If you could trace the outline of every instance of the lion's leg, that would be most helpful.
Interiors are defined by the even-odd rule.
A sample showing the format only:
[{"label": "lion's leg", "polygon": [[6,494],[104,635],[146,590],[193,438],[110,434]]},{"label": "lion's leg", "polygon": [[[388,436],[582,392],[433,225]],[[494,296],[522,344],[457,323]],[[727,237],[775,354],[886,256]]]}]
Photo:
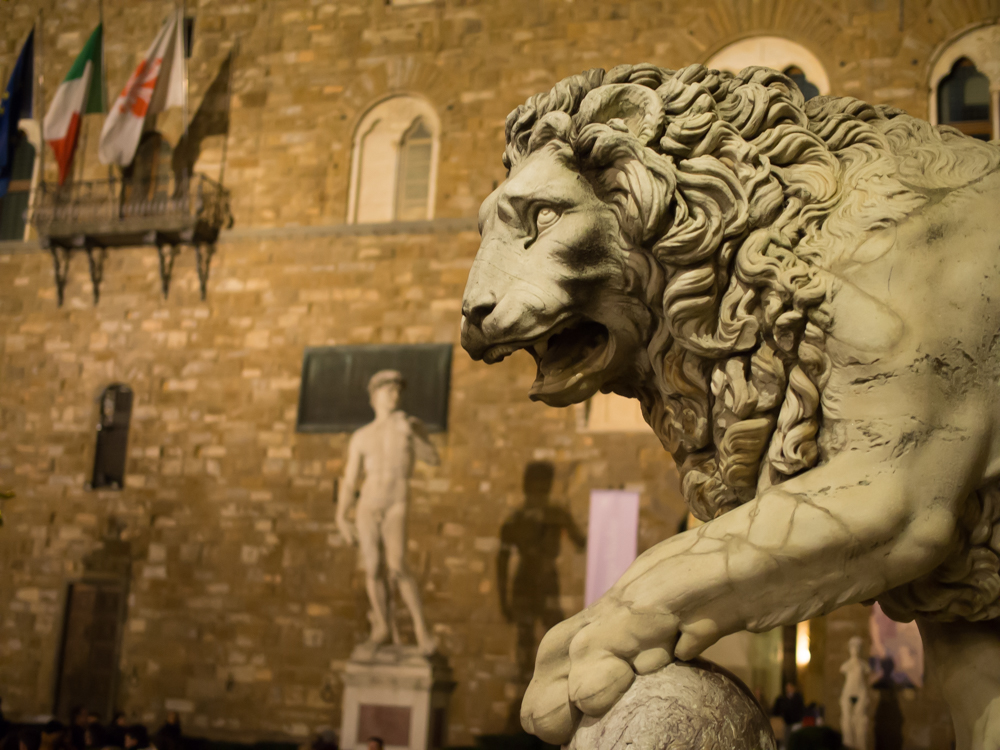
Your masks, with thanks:
[{"label": "lion's leg", "polygon": [[692,659],[722,636],[743,629],[761,631],[826,613],[844,604],[866,600],[931,572],[957,549],[957,518],[969,493],[968,481],[978,473],[984,433],[976,423],[982,412],[948,414],[950,431],[930,431],[921,445],[900,455],[889,445],[861,454],[842,452],[823,465],[787,481],[697,529],[668,539],[643,553],[609,592],[592,606],[553,629],[541,642],[532,681],[521,706],[524,727],[550,743],[568,743],[582,714],[599,718],[627,691],[636,675],[656,671],[675,658]]},{"label": "lion's leg", "polygon": [[940,683],[944,697],[950,709],[955,729],[957,750],[997,750],[1000,746],[1000,621],[940,623],[917,619],[924,644],[929,676]]}]

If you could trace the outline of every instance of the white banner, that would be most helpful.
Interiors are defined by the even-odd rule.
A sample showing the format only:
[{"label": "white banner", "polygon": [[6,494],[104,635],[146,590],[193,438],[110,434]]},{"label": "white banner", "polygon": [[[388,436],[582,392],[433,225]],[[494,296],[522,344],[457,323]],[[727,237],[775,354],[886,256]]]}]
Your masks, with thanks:
[{"label": "white banner", "polygon": [[138,65],[109,111],[102,130],[99,146],[99,160],[105,164],[114,163],[124,167],[132,162],[141,137],[145,118],[173,106],[182,106],[184,101],[184,55],[182,10],[177,10],[164,24],[145,56]]},{"label": "white banner", "polygon": [[589,606],[613,586],[637,556],[637,539],[639,519],[639,493],[634,491],[602,490],[591,490],[587,546],[587,565],[586,572],[585,605]]}]

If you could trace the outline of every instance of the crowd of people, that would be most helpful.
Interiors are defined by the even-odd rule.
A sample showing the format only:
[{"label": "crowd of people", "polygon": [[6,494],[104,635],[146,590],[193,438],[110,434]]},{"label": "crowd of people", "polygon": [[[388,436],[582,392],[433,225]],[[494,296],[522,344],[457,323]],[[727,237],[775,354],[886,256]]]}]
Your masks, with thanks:
[{"label": "crowd of people", "polygon": [[184,744],[179,717],[176,712],[169,712],[165,723],[152,735],[144,724],[129,723],[124,713],[117,713],[110,724],[103,724],[100,716],[81,707],[72,711],[69,726],[54,718],[43,725],[17,725],[9,722],[4,718],[0,702],[0,750],[183,750]]},{"label": "crowd of people", "polygon": [[783,693],[777,697],[772,708],[772,716],[780,720],[781,728],[772,725],[782,750],[839,750],[843,747],[840,733],[825,725],[822,707],[814,703],[807,706],[803,695],[796,684],[792,682],[786,682]]}]

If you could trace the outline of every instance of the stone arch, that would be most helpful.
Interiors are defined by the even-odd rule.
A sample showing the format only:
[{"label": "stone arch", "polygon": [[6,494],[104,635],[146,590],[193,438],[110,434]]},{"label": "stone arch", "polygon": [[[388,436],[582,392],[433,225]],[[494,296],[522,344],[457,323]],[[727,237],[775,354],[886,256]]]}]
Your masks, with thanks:
[{"label": "stone arch", "polygon": [[726,45],[713,54],[705,63],[707,67],[736,73],[748,66],[759,65],[786,72],[796,68],[817,90],[820,95],[830,94],[829,77],[823,65],[817,56],[804,46],[787,38],[776,36],[759,35],[744,38]]},{"label": "stone arch", "polygon": [[988,24],[968,28],[947,40],[932,54],[927,82],[928,88],[928,119],[934,124],[940,124],[940,108],[939,95],[941,85],[964,60],[968,60],[988,81],[990,99],[989,110],[992,139],[1000,139],[1000,24]]},{"label": "stone arch", "polygon": [[433,218],[437,169],[440,144],[440,121],[433,107],[424,99],[410,95],[395,95],[379,101],[361,118],[353,137],[347,223],[375,223],[402,220],[428,220]]}]

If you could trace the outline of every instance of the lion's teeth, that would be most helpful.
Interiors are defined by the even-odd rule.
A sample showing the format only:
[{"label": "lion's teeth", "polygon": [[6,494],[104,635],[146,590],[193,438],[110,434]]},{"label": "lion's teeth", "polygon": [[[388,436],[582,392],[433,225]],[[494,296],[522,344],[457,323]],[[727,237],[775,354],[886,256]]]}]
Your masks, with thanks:
[{"label": "lion's teeth", "polygon": [[548,345],[549,339],[547,338],[534,344],[534,349],[536,353],[539,357],[544,357],[544,356],[548,349]]}]

